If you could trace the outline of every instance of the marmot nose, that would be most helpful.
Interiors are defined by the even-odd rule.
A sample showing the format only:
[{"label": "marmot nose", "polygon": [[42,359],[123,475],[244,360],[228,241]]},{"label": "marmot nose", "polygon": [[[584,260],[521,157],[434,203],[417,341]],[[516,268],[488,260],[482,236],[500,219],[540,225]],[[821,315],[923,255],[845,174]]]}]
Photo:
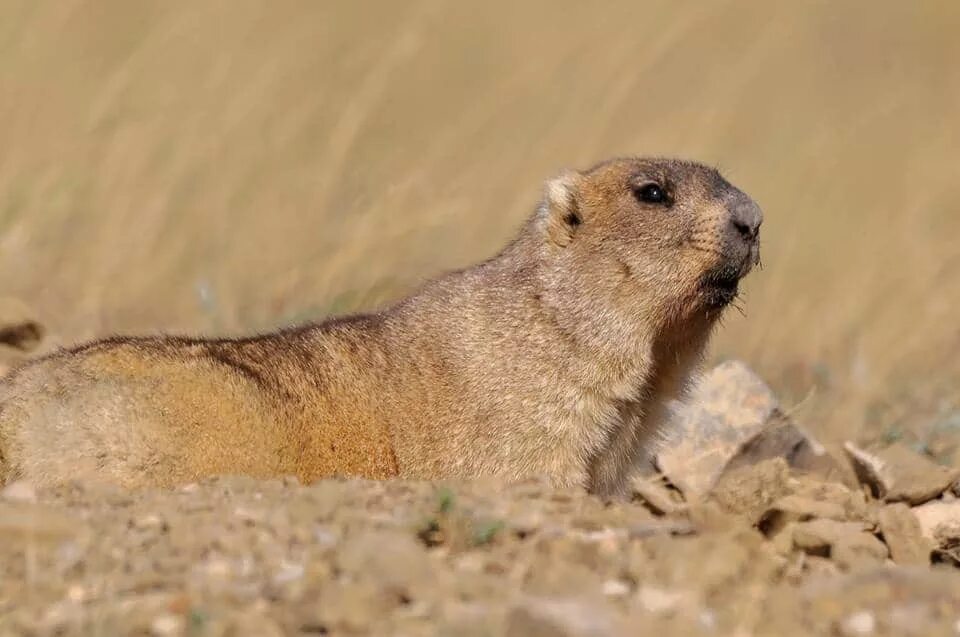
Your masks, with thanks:
[{"label": "marmot nose", "polygon": [[731,208],[731,223],[736,232],[746,241],[750,242],[755,241],[758,235],[760,226],[763,220],[762,213],[758,205],[752,199],[746,198],[735,203]]}]

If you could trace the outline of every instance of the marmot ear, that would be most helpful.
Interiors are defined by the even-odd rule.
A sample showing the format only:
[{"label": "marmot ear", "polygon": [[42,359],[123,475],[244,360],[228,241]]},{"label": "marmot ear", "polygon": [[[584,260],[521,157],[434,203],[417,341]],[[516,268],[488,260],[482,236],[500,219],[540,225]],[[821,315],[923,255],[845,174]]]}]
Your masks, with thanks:
[{"label": "marmot ear", "polygon": [[583,221],[581,210],[578,201],[577,190],[580,174],[575,172],[568,172],[546,182],[543,209],[545,217],[545,227],[549,240],[561,248],[570,244],[577,229]]}]

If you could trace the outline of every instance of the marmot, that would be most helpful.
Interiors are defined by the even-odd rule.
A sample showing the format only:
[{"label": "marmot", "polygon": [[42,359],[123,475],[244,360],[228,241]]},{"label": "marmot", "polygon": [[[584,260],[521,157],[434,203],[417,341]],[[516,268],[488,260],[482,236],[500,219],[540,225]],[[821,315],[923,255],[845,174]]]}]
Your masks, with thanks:
[{"label": "marmot", "polygon": [[381,312],[334,319],[249,338],[116,337],[64,350],[18,368],[0,384],[0,482],[23,478],[41,486],[73,480],[112,483],[126,487],[171,486],[218,474],[244,474],[257,477],[294,475],[306,483],[327,476],[426,479],[545,476],[556,486],[581,486],[601,494],[619,494],[636,462],[657,437],[667,402],[681,391],[723,309],[738,295],[738,281],[758,263],[761,211],[755,202],[709,167],[681,160],[625,158],[607,161],[585,171],[571,171],[547,182],[543,199],[514,240],[494,258],[427,283],[418,293]]}]

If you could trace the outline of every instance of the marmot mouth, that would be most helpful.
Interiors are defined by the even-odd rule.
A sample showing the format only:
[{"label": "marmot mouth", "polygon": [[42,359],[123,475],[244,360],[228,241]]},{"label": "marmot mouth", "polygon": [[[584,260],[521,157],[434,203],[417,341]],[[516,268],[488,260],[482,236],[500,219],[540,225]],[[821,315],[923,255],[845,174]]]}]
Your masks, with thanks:
[{"label": "marmot mouth", "polygon": [[722,307],[728,304],[738,296],[738,287],[741,276],[740,268],[730,265],[725,265],[708,272],[701,280],[701,288],[704,294],[706,304],[711,307]]}]

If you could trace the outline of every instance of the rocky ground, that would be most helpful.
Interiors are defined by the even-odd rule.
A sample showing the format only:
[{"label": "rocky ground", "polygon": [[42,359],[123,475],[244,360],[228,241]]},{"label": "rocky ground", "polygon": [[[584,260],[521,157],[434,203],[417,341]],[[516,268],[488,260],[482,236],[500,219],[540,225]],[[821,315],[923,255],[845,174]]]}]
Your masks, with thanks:
[{"label": "rocky ground", "polygon": [[[643,634],[688,635],[960,635],[960,473],[900,443],[874,450],[849,443],[836,450],[820,444],[782,412],[770,390],[742,364],[726,363],[705,376],[686,404],[675,404],[673,432],[646,471],[633,478],[630,499],[608,503],[578,490],[561,491],[536,480],[513,484],[485,481],[461,484],[325,480],[314,485],[224,477],[170,491],[135,493],[76,485],[46,492],[17,481],[0,491],[0,635],[462,635],[571,636]],[[42,334],[21,321],[19,329],[0,332],[5,348],[30,349]]]},{"label": "rocky ground", "polygon": [[537,482],[508,485],[489,483],[446,485],[331,480],[308,486],[283,481],[261,482],[241,478],[219,479],[169,492],[130,493],[72,488],[37,495],[23,485],[8,487],[0,509],[0,634],[307,635],[617,635],[659,630],[671,635],[933,635],[960,634],[960,580],[949,553],[935,555],[906,504],[886,505],[840,485],[791,476],[783,461],[768,461],[741,476],[739,486],[718,499],[660,515],[641,500],[609,504],[576,491],[557,491]]}]

